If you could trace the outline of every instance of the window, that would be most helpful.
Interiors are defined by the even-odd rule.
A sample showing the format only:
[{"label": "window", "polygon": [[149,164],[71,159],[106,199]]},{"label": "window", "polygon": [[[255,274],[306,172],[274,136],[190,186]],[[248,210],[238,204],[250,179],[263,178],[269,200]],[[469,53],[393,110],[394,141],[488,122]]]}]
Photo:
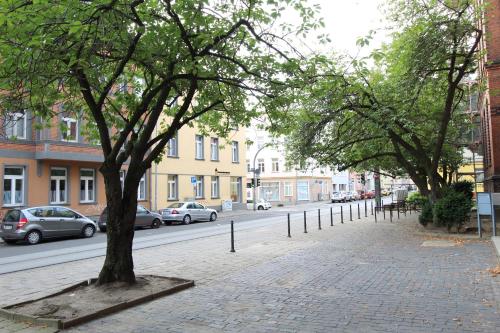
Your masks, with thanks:
[{"label": "window", "polygon": [[211,160],[214,161],[218,161],[219,159],[219,139],[217,138],[211,138]]},{"label": "window", "polygon": [[279,201],[280,199],[280,183],[278,182],[262,182],[260,187],[259,189],[260,193],[259,197],[268,201]]},{"label": "window", "polygon": [[24,112],[17,112],[13,113],[8,113],[5,120],[5,131],[6,137],[10,138],[21,139],[26,139],[26,116]]},{"label": "window", "polygon": [[177,182],[178,176],[176,175],[168,175],[168,181],[167,179],[168,185],[168,192],[167,197],[168,195],[168,200],[175,200],[178,198],[177,191]]},{"label": "window", "polygon": [[212,176],[211,179],[211,198],[219,198],[219,177],[217,176]]},{"label": "window", "polygon": [[4,206],[9,206],[22,205],[24,202],[24,167],[5,167],[4,172],[3,202]]},{"label": "window", "polygon": [[195,138],[195,159],[199,159],[200,160],[204,159],[204,153],[203,149],[204,143],[204,137],[200,135],[196,135]]},{"label": "window", "polygon": [[284,195],[285,197],[289,197],[293,196],[293,187],[291,182],[285,182],[284,185]]},{"label": "window", "polygon": [[233,141],[232,144],[232,162],[234,163],[238,163],[239,161],[239,145],[237,141]]},{"label": "window", "polygon": [[168,143],[167,154],[168,157],[178,157],[178,135],[176,134],[175,136],[170,139]]},{"label": "window", "polygon": [[93,169],[80,169],[80,203],[89,203],[95,201],[95,174]]},{"label": "window", "polygon": [[231,177],[230,180],[230,195],[233,202],[241,202],[241,198],[242,178],[240,177]]},{"label": "window", "polygon": [[279,160],[274,158],[272,160],[272,172],[279,172]]},{"label": "window", "polygon": [[258,168],[262,174],[263,173],[265,172],[264,161],[263,159],[259,159],[258,162]]},{"label": "window", "polygon": [[138,200],[145,200],[146,198],[146,179],[144,174],[140,180],[138,188],[137,197]]},{"label": "window", "polygon": [[309,183],[306,181],[298,181],[297,184],[297,200],[302,201],[300,200],[305,201],[309,200]]},{"label": "window", "polygon": [[50,204],[57,204],[66,203],[67,199],[67,170],[64,168],[51,168],[50,189]]},{"label": "window", "polygon": [[77,140],[77,120],[73,118],[66,117],[62,117],[62,127],[61,131],[62,139],[63,141],[72,142],[76,142]]},{"label": "window", "polygon": [[204,196],[204,187],[203,189],[204,177],[202,176],[196,176],[195,191],[195,196],[197,199],[205,197]]}]

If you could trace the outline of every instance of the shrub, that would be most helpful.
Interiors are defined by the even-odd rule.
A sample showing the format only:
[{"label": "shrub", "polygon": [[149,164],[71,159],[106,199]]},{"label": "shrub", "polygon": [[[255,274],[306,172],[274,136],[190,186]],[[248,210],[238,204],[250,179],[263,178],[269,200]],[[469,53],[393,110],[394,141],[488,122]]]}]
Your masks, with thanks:
[{"label": "shrub", "polygon": [[437,226],[446,226],[449,232],[453,226],[457,226],[457,231],[466,221],[469,217],[472,204],[471,200],[462,192],[458,192],[450,189],[445,192],[444,196],[435,203],[433,208],[434,222]]},{"label": "shrub", "polygon": [[457,181],[451,185],[451,189],[452,189],[457,192],[463,193],[469,200],[472,200],[473,194],[473,189],[474,185],[472,182],[468,181]]},{"label": "shrub", "polygon": [[407,199],[407,203],[413,207],[423,207],[424,203],[428,201],[427,197],[424,196],[418,192],[414,192],[410,194]]},{"label": "shrub", "polygon": [[433,221],[433,208],[430,202],[426,199],[422,205],[422,209],[421,213],[419,217],[419,223],[424,226],[426,226]]}]

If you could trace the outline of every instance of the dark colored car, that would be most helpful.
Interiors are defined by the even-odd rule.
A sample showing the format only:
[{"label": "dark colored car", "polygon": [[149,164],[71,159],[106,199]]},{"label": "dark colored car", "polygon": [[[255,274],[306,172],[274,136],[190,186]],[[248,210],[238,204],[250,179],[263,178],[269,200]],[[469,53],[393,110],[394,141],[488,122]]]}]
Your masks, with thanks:
[{"label": "dark colored car", "polygon": [[66,207],[54,206],[43,206],[23,209],[11,209],[7,211],[0,226],[0,237],[7,243],[14,243],[20,240],[23,240],[30,244],[37,244],[43,239],[54,238],[58,238],[70,236],[80,236],[89,238],[93,236],[97,227],[94,221],[77,212]]},{"label": "dark colored car", "polygon": [[[138,204],[136,214],[135,227],[138,228],[146,227],[155,228],[159,228],[161,224],[161,215],[157,213],[152,212],[143,207]],[[102,232],[106,232],[106,226],[108,214],[108,208],[106,207],[101,214],[98,222],[99,230]]]}]

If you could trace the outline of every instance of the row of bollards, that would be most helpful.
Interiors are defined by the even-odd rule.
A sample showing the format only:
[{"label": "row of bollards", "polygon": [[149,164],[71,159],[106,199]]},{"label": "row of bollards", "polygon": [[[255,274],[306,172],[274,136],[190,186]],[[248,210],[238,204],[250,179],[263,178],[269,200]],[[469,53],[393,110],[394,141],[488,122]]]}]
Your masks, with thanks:
[{"label": "row of bollards", "polygon": [[[384,206],[380,207],[375,206],[375,210],[373,206],[373,201],[371,201],[371,215],[374,215],[375,224],[378,220],[377,214],[377,210],[382,210],[384,221],[386,218],[386,210]],[[230,224],[231,230],[231,248],[230,252],[235,252],[234,226],[234,222],[232,219]],[[287,213],[287,226],[288,232],[287,237],[291,239],[291,224],[290,213]],[[304,233],[308,233],[307,226],[307,213],[305,210],[303,213]],[[321,217],[321,209],[318,209],[318,230],[322,230]],[[340,223],[344,225],[344,214],[343,207],[345,206],[340,206]],[[334,227],[333,214],[333,209],[334,208],[330,207],[330,225]],[[349,205],[349,221],[353,221],[353,216],[352,205]],[[390,222],[393,223],[393,209],[391,205],[389,208],[389,214]],[[365,217],[368,217],[368,209],[367,202],[365,199]],[[361,219],[360,209],[360,205],[358,202],[357,207],[358,219]],[[398,220],[400,217],[400,207],[398,203],[397,208],[397,214]],[[406,209],[404,209],[403,212],[406,217]],[[411,215],[411,205],[409,208],[409,212]]]}]

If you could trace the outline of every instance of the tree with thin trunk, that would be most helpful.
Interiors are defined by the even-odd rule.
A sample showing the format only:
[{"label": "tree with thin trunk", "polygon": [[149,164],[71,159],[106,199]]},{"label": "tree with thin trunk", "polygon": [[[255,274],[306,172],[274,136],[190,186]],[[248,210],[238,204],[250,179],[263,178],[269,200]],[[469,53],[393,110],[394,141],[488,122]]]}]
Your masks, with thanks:
[{"label": "tree with thin trunk", "polygon": [[[138,186],[141,178],[154,162],[160,160],[169,141],[183,126],[193,126],[193,121],[204,130],[213,132],[223,137],[236,127],[248,124],[251,119],[264,111],[271,119],[290,103],[290,89],[297,90],[302,85],[301,55],[291,46],[290,38],[297,34],[305,34],[322,23],[312,18],[319,8],[306,6],[302,0],[266,1],[258,0],[221,1],[215,0],[98,0],[92,1],[72,0],[63,1],[0,1],[0,82],[2,110],[28,109],[40,119],[48,119],[54,115],[54,105],[64,105],[65,112],[76,114],[85,121],[83,131],[88,137],[98,139],[105,160],[99,168],[105,180],[106,201],[108,209],[106,258],[98,279],[98,284],[120,281],[132,284],[135,280],[132,253]],[[295,27],[279,19],[285,7],[294,9],[302,20]],[[126,163],[127,171],[122,187],[120,172]]]}]

